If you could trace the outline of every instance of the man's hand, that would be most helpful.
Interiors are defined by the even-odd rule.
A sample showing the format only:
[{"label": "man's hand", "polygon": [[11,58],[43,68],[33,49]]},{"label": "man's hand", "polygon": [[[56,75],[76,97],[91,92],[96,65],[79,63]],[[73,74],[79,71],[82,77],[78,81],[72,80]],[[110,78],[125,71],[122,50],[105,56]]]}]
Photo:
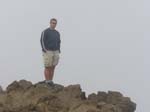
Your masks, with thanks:
[{"label": "man's hand", "polygon": [[42,51],[46,53],[46,50],[42,49]]}]

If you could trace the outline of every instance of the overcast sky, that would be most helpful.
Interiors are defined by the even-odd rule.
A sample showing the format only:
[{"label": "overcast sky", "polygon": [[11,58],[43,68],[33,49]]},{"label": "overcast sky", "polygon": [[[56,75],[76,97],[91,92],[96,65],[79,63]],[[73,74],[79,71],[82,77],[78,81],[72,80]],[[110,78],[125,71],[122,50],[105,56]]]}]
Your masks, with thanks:
[{"label": "overcast sky", "polygon": [[58,24],[56,28],[61,33],[61,49],[60,60],[55,72],[54,82],[62,84],[66,86],[70,84],[75,84],[79,83],[83,89],[88,94],[99,91],[109,91],[107,90],[119,91],[125,95],[131,97],[131,100],[137,103],[137,112],[150,112],[149,104],[150,94],[150,72],[149,68],[150,66],[150,55],[149,51],[150,47],[150,7],[150,0],[73,0],[75,1],[67,0],[18,0],[0,0],[0,77],[0,84],[4,88],[14,80],[26,79],[35,83],[39,81],[44,80],[43,71],[44,70],[42,54],[40,42],[41,31],[48,27],[50,18],[54,17],[58,19]]}]

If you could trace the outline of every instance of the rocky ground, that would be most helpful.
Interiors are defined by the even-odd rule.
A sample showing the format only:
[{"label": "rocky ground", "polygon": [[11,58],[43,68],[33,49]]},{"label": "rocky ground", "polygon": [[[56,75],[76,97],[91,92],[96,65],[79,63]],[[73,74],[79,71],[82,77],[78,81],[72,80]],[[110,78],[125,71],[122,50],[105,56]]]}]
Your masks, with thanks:
[{"label": "rocky ground", "polygon": [[25,80],[21,80],[19,81],[15,81],[9,85],[8,86],[4,92],[1,87],[0,90],[0,112],[134,112],[136,108],[136,104],[129,99],[131,98],[123,96],[120,92],[114,91],[102,92],[104,91],[98,91],[97,93],[93,93],[89,95],[86,97],[85,92],[83,92],[79,84],[69,85],[65,87],[63,85],[57,84],[56,83],[54,87],[51,87],[43,83],[39,83],[33,84],[30,82]]}]

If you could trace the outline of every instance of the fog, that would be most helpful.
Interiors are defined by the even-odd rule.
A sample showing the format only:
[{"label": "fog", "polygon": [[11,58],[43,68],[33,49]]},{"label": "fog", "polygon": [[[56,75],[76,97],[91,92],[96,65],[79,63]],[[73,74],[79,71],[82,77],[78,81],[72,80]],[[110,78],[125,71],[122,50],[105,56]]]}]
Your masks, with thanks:
[{"label": "fog", "polygon": [[55,0],[5,0],[0,0],[0,52],[0,84],[5,89],[12,81],[24,79],[31,81],[34,83],[45,79],[43,74],[44,68],[40,40],[41,32],[49,26],[49,20],[53,17],[57,18],[58,22],[56,29],[60,32],[61,38],[61,49],[60,60],[55,72],[54,81],[56,83],[62,84],[66,86],[70,84],[81,84],[83,91],[86,91],[87,95],[93,92],[113,90],[114,91],[119,91],[125,95],[131,97],[131,100],[137,103],[137,112],[149,112],[150,86],[150,76],[147,74],[150,74],[149,68],[150,64],[150,55],[149,50],[150,46],[149,41],[150,43],[150,14],[149,9],[150,1],[146,0],[107,0],[103,1],[97,0],[65,0],[61,1]]}]

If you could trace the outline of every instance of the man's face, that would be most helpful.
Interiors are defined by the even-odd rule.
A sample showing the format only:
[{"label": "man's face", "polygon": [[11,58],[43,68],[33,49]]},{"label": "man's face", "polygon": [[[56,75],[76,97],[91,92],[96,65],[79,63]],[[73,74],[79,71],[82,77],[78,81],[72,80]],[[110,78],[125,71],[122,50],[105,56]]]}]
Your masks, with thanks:
[{"label": "man's face", "polygon": [[55,29],[57,22],[53,20],[50,22],[50,27],[53,29]]}]

